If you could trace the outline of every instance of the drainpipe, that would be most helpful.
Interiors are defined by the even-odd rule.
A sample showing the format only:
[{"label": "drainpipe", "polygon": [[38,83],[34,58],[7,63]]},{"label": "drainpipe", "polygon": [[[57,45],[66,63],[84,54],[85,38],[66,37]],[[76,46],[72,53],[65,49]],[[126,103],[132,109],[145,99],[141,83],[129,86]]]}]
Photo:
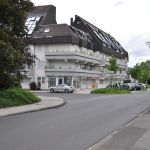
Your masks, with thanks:
[{"label": "drainpipe", "polygon": [[[36,64],[34,64],[33,69],[33,81],[36,82],[36,80],[35,76],[36,72],[35,73],[36,69],[35,68]],[[34,44],[34,56],[35,54],[35,48],[36,46],[34,42]]]}]

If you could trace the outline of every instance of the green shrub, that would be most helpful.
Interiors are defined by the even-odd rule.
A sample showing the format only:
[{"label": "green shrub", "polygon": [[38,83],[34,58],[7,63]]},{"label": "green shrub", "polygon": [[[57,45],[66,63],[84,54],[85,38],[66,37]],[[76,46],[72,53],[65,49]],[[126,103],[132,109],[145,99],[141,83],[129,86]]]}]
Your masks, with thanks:
[{"label": "green shrub", "polygon": [[30,90],[37,90],[37,86],[36,82],[32,82],[28,85],[30,85]]},{"label": "green shrub", "polygon": [[0,91],[0,108],[15,106],[17,106],[29,104],[35,103],[40,101],[40,99],[36,96],[31,93],[31,92],[21,89],[11,88],[13,89],[8,89]]},{"label": "green shrub", "polygon": [[100,89],[96,89],[92,91],[91,92],[91,93],[96,94],[125,94],[130,93],[130,91],[125,89],[113,88],[102,88]]}]

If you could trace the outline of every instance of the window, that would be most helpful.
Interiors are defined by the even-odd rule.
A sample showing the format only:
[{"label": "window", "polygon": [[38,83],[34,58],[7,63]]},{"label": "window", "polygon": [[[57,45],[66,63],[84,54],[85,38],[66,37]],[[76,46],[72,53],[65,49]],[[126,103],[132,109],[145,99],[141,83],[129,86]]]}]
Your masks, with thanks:
[{"label": "window", "polygon": [[79,47],[82,47],[82,39],[79,39]]},{"label": "window", "polygon": [[86,69],[86,65],[85,64],[81,64],[80,67],[80,68],[85,70]]},{"label": "window", "polygon": [[42,83],[45,83],[45,77],[42,77]]},{"label": "window", "polygon": [[34,30],[36,26],[36,24],[40,19],[40,17],[29,17],[25,23],[26,26],[28,30],[28,33],[29,35],[32,34],[32,33]]},{"label": "window", "polygon": [[37,82],[40,82],[41,84],[41,77],[37,77]]},{"label": "window", "polygon": [[48,77],[48,87],[55,86],[56,86],[56,77],[50,76],[52,77]]},{"label": "window", "polygon": [[99,83],[100,81],[100,84],[102,84],[104,83],[104,79],[100,79]]},{"label": "window", "polygon": [[122,74],[122,69],[119,70],[120,74]]},{"label": "window", "polygon": [[68,85],[69,86],[73,85],[72,84],[72,77],[66,76],[64,78],[64,84]]},{"label": "window", "polygon": [[103,55],[103,59],[105,60],[106,59],[106,55],[104,53]]}]

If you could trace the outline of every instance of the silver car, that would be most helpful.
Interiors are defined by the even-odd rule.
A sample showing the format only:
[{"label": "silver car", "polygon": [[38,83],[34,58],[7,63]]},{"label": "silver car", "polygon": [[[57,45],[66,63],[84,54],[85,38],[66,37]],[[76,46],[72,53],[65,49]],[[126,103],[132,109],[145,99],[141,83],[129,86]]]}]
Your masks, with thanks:
[{"label": "silver car", "polygon": [[51,87],[49,89],[51,93],[56,92],[62,92],[69,93],[73,93],[75,89],[73,87],[65,85],[66,84],[59,84],[59,85]]}]

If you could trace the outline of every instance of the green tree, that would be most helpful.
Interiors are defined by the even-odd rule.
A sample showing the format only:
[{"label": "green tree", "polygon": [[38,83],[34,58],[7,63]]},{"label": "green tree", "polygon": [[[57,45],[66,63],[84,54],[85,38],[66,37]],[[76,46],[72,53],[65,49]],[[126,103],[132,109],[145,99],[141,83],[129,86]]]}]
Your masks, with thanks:
[{"label": "green tree", "polygon": [[134,67],[129,70],[131,71],[129,71],[132,77],[133,78],[139,81],[140,82],[145,82],[143,83],[147,82],[150,82],[150,60],[145,61],[147,62],[143,62],[139,64],[139,63],[134,66]]},{"label": "green tree", "polygon": [[118,69],[117,61],[115,57],[113,56],[109,59],[109,63],[107,68],[109,69],[107,70],[114,71],[112,72],[116,73]]},{"label": "green tree", "polygon": [[34,58],[28,50],[27,46],[27,42],[25,42],[25,38],[27,34],[26,31],[25,22],[27,17],[27,13],[32,9],[33,5],[33,3],[28,0],[0,0],[0,89],[6,88],[10,88],[10,87],[19,85],[21,81],[22,77],[21,72],[24,68],[25,64],[29,66],[34,63]]},{"label": "green tree", "polygon": [[141,64],[137,64],[132,68],[130,68],[129,72],[131,75],[133,79],[135,79],[139,80],[141,77],[142,71],[140,65]]},{"label": "green tree", "polygon": [[110,80],[111,83],[110,84],[113,82],[114,74],[117,72],[118,68],[117,61],[115,57],[113,56],[109,59],[109,63],[107,67],[110,72],[111,70],[113,74],[111,75]]}]

